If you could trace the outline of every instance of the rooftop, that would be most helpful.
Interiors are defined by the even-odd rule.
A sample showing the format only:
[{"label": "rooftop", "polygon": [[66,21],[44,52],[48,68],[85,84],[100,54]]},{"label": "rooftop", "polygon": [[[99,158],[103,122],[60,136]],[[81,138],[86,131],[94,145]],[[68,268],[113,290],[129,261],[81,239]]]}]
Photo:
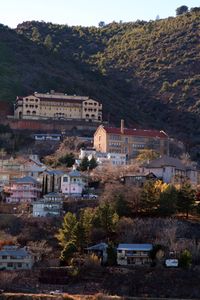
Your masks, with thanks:
[{"label": "rooftop", "polygon": [[32,177],[31,176],[27,176],[25,177],[16,179],[15,182],[18,183],[31,183],[38,184],[38,181]]},{"label": "rooftop", "polygon": [[[153,160],[148,163],[145,163],[143,166],[147,168],[162,168],[164,166],[170,166],[174,167],[179,170],[185,170],[189,168],[189,166],[186,167],[182,162],[180,159],[168,156],[167,157],[166,155],[159,158]],[[190,168],[191,169],[193,169],[192,165]]]},{"label": "rooftop", "polygon": [[26,248],[19,248],[16,246],[4,246],[0,252],[0,256],[17,256],[23,258],[21,257],[25,257],[29,255],[29,254]]},{"label": "rooftop", "polygon": [[[124,135],[137,136],[147,137],[168,138],[168,136],[164,131],[154,130],[136,129],[132,129],[124,128]],[[121,128],[111,127],[103,127],[104,129],[107,133],[116,134],[122,134],[121,132]]]},{"label": "rooftop", "polygon": [[151,251],[153,247],[152,244],[119,244],[117,250],[127,250],[142,251]]}]

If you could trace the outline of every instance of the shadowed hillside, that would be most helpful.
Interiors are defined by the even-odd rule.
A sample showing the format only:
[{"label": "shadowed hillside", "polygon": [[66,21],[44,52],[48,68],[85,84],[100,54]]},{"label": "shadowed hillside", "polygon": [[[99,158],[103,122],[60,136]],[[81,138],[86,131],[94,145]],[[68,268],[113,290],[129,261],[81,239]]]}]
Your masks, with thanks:
[{"label": "shadowed hillside", "polygon": [[200,142],[200,55],[199,48],[200,12],[197,11],[173,18],[148,22],[140,21],[132,23],[118,23],[114,22],[101,28],[60,25],[34,21],[21,23],[15,31],[3,26],[0,29],[0,70],[0,99],[14,100],[16,95],[29,93],[35,91],[47,91],[52,89],[70,94],[88,95],[101,101],[104,106],[104,119],[108,119],[112,122],[118,123],[121,117],[125,118],[127,125],[131,126],[161,128],[167,130],[171,135],[181,138],[198,156],[198,149]]}]

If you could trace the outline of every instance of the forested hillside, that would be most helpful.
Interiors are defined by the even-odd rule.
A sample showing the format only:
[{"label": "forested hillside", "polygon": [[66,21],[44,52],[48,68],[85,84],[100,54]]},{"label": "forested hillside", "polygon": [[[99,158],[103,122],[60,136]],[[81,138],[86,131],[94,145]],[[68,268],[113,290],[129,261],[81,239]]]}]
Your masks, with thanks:
[{"label": "forested hillside", "polygon": [[103,102],[104,108],[104,119],[108,119],[117,124],[122,116],[126,121],[126,125],[145,127],[162,128],[172,135],[181,138],[191,147],[197,147],[200,143],[200,46],[199,42],[200,28],[200,12],[198,11],[167,19],[147,22],[141,21],[130,23],[111,23],[100,28],[92,27],[73,27],[41,22],[25,22],[19,25],[15,31],[3,26],[0,29],[0,100],[14,100],[16,95],[29,93],[35,91],[47,91],[52,89],[70,94],[89,95]]}]

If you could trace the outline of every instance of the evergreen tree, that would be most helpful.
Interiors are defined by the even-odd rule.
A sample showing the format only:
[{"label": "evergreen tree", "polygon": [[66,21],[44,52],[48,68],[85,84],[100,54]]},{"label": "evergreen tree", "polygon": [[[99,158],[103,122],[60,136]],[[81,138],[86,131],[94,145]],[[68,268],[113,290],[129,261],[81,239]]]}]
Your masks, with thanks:
[{"label": "evergreen tree", "polygon": [[166,189],[168,185],[159,180],[155,181],[151,180],[146,182],[145,183],[141,192],[141,206],[143,210],[144,211],[150,213],[154,212],[158,209],[159,205],[160,194]]},{"label": "evergreen tree", "polygon": [[179,7],[176,9],[176,15],[178,16],[184,14],[188,12],[188,7],[185,5],[183,5]]},{"label": "evergreen tree", "polygon": [[45,38],[44,42],[44,46],[47,48],[49,49],[47,50],[51,50],[53,46],[52,39],[49,33]]},{"label": "evergreen tree", "polygon": [[89,169],[92,170],[98,166],[98,164],[95,158],[93,156],[89,162]]},{"label": "evergreen tree", "polygon": [[46,174],[45,179],[44,192],[44,194],[47,194],[48,192],[48,177]]},{"label": "evergreen tree", "polygon": [[39,42],[41,37],[41,36],[37,28],[35,27],[33,27],[32,32],[32,40],[35,42]]},{"label": "evergreen tree", "polygon": [[109,266],[113,266],[117,264],[117,253],[115,248],[113,244],[114,243],[108,243],[107,254],[107,263]]},{"label": "evergreen tree", "polygon": [[84,157],[81,161],[80,166],[79,167],[81,171],[86,171],[88,169],[89,165],[89,161],[87,157]]},{"label": "evergreen tree", "polygon": [[71,167],[73,166],[75,162],[75,158],[73,153],[67,153],[67,154],[63,156],[58,159],[59,163],[64,164],[62,165],[66,165],[66,167]]},{"label": "evergreen tree", "polygon": [[187,218],[188,218],[189,213],[193,207],[193,206],[195,202],[195,192],[193,188],[192,188],[190,183],[186,182],[187,183],[184,183],[179,191],[178,195],[178,199],[177,203],[178,209],[179,211],[185,213]]},{"label": "evergreen tree", "polygon": [[181,255],[179,261],[179,265],[184,268],[189,268],[192,262],[192,255],[189,251],[185,249]]},{"label": "evergreen tree", "polygon": [[164,191],[160,194],[159,205],[159,211],[162,215],[166,216],[170,216],[175,213],[176,213],[177,209],[177,206],[178,192],[174,186],[168,186],[165,191]]},{"label": "evergreen tree", "polygon": [[60,258],[60,262],[61,266],[63,266],[70,263],[71,257],[72,259],[73,255],[77,250],[77,249],[74,243],[72,242],[68,242],[64,247],[61,253]]},{"label": "evergreen tree", "polygon": [[71,242],[75,244],[77,239],[76,236],[77,219],[75,215],[70,212],[68,212],[64,217],[62,227],[59,231],[59,232],[56,236],[58,240],[60,245],[64,248],[69,242]]},{"label": "evergreen tree", "polygon": [[85,229],[82,222],[80,221],[78,222],[77,223],[75,229],[75,244],[77,248],[81,253],[85,247],[87,243],[86,242],[86,234]]},{"label": "evergreen tree", "polygon": [[120,217],[125,216],[129,216],[130,213],[127,201],[125,199],[125,195],[121,194],[117,194],[119,195],[116,195],[114,201],[115,199],[114,206],[114,207],[117,213]]},{"label": "evergreen tree", "polygon": [[51,188],[51,192],[54,192],[55,186],[54,188],[55,184],[55,175],[53,173],[52,179]]},{"label": "evergreen tree", "polygon": [[119,219],[119,217],[116,212],[113,208],[109,203],[104,203],[98,207],[96,214],[96,222],[97,226],[103,229],[107,237],[109,237],[110,234],[114,232]]}]

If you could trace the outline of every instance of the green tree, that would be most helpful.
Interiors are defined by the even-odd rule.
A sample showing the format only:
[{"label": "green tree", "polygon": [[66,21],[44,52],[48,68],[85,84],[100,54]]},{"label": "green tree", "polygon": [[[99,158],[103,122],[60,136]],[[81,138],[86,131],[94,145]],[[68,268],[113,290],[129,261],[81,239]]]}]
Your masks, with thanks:
[{"label": "green tree", "polygon": [[183,251],[180,257],[179,261],[179,265],[184,268],[189,268],[191,266],[192,260],[192,255],[187,249]]},{"label": "green tree", "polygon": [[76,239],[77,227],[77,219],[75,215],[70,212],[68,212],[64,217],[63,223],[62,224],[62,228],[61,228],[56,236],[57,240],[58,238],[59,243],[63,248],[70,242],[74,243],[75,245],[77,238]]},{"label": "green tree", "polygon": [[113,208],[109,203],[103,203],[103,204],[99,206],[96,212],[96,221],[95,219],[97,226],[98,226],[103,229],[107,237],[108,237],[114,232],[119,219],[119,217],[116,212]]},{"label": "green tree", "polygon": [[183,5],[179,7],[176,9],[176,15],[178,16],[184,14],[188,12],[188,7],[185,5]]},{"label": "green tree", "polygon": [[84,226],[82,222],[80,221],[78,222],[77,223],[75,227],[74,234],[75,232],[75,244],[78,250],[78,251],[82,252],[86,245],[87,245],[86,238],[86,234]]},{"label": "green tree", "polygon": [[172,186],[168,186],[163,192],[161,192],[159,200],[159,210],[160,214],[164,215],[165,216],[170,216],[175,213],[176,213],[177,209],[177,206],[178,192],[175,187],[171,185]]},{"label": "green tree", "polygon": [[79,167],[81,171],[86,171],[89,167],[89,161],[87,157],[85,157],[81,160],[80,165]]},{"label": "green tree", "polygon": [[95,212],[93,208],[89,208],[89,207],[82,210],[81,211],[80,216],[80,220],[84,229],[85,233],[85,240],[87,246],[91,241],[91,235],[93,226],[94,216]]},{"label": "green tree", "polygon": [[89,162],[89,170],[92,170],[98,166],[98,164],[95,158],[93,156]]},{"label": "green tree", "polygon": [[117,254],[116,249],[113,244],[114,243],[108,243],[107,252],[107,263],[109,266],[113,266],[117,264]]},{"label": "green tree", "polygon": [[63,156],[58,159],[58,162],[66,166],[67,167],[71,167],[73,166],[75,162],[75,158],[73,153],[67,153],[67,154]]},{"label": "green tree", "polygon": [[35,42],[39,42],[41,37],[40,32],[39,34],[38,28],[34,27],[33,26],[32,33],[32,40]]},{"label": "green tree", "polygon": [[50,34],[48,34],[45,38],[44,42],[44,46],[49,50],[51,50],[53,46],[53,44],[52,39]]},{"label": "green tree", "polygon": [[128,204],[127,202],[124,194],[117,194],[116,196],[115,194],[114,201],[114,207],[117,213],[120,217],[125,216],[129,216],[130,212],[129,209]]},{"label": "green tree", "polygon": [[184,213],[186,214],[186,218],[188,218],[189,213],[193,207],[195,202],[195,192],[190,183],[186,182],[185,182],[180,189],[178,194],[177,205],[179,211]]},{"label": "green tree", "polygon": [[160,90],[161,93],[164,92],[168,91],[170,88],[170,83],[168,81],[164,81]]},{"label": "green tree", "polygon": [[151,180],[146,182],[142,188],[141,195],[141,206],[145,212],[151,212],[157,209],[157,208],[159,204],[159,198],[160,194],[158,192],[155,187],[155,182]]},{"label": "green tree", "polygon": [[153,160],[159,157],[159,153],[151,149],[142,149],[144,150],[139,150],[139,152],[136,158],[137,161],[141,163],[147,162],[148,161]]},{"label": "green tree", "polygon": [[100,21],[98,24],[99,27],[101,28],[105,26],[105,22],[104,21]]},{"label": "green tree", "polygon": [[72,242],[68,242],[64,247],[61,253],[60,258],[60,264],[63,265],[69,264],[74,254],[77,250],[77,249],[74,243]]}]

